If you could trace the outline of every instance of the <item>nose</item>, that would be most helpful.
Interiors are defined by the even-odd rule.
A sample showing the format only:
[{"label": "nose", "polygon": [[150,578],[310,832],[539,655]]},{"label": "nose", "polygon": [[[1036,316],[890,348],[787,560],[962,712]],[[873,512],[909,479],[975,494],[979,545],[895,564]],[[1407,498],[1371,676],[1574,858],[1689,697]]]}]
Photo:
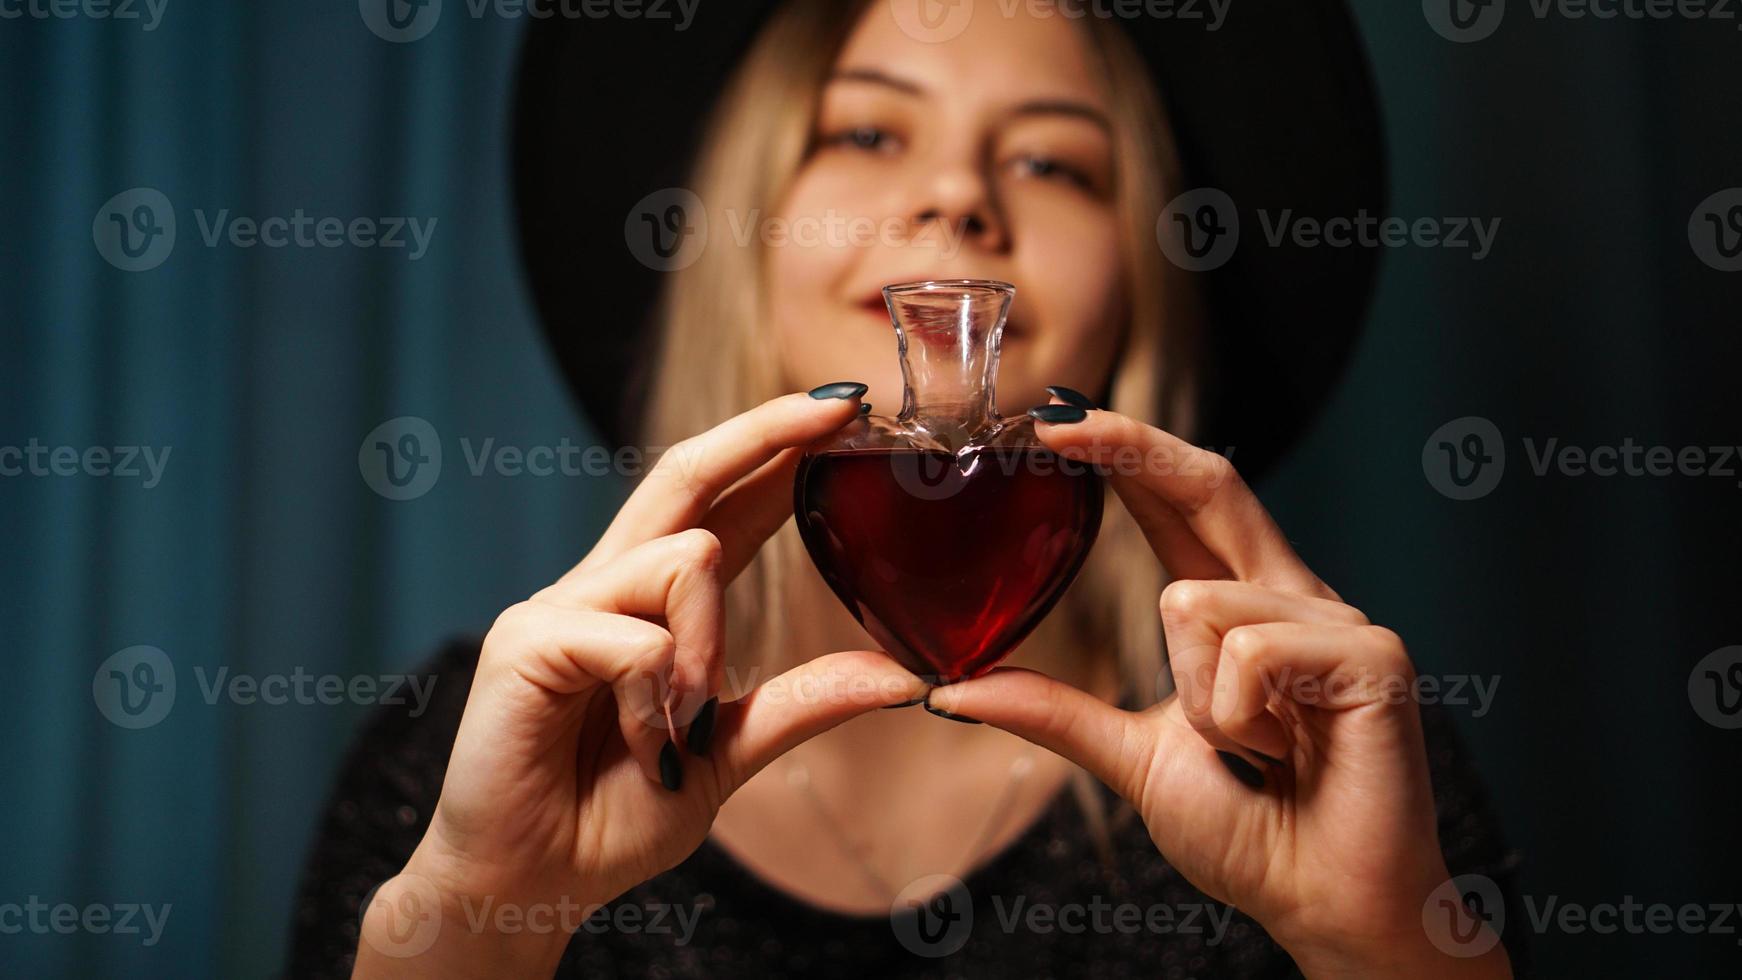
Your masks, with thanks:
[{"label": "nose", "polygon": [[934,229],[945,236],[943,242],[955,241],[959,235],[961,242],[989,252],[1002,251],[1008,247],[1008,230],[997,200],[993,182],[979,163],[966,156],[947,160],[933,159],[922,163],[911,214],[918,234]]}]

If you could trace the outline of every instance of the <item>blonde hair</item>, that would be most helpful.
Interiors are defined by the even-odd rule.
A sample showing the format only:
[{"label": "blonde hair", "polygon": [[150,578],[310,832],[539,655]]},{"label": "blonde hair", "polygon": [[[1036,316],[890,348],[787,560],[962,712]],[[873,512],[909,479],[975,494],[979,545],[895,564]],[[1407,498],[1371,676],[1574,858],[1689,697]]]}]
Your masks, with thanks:
[{"label": "blonde hair", "polygon": [[[1126,317],[1106,407],[1177,431],[1190,431],[1198,316],[1195,291],[1155,245],[1154,218],[1177,187],[1178,163],[1165,113],[1140,55],[1119,26],[1098,18],[1080,18],[1111,98],[1116,146],[1115,194],[1121,227]],[[868,1],[801,0],[783,5],[763,28],[721,96],[702,140],[690,186],[709,210],[710,228],[728,209],[740,215],[766,214],[778,205],[787,183],[804,161],[818,96],[840,49]],[[657,446],[670,445],[783,392],[780,365],[759,332],[767,321],[763,247],[753,239],[741,245],[720,234],[693,264],[668,275],[657,311],[660,345],[640,441]],[[1109,488],[1102,532],[1079,577],[1038,634],[1072,644],[1087,654],[1115,656],[1125,700],[1140,705],[1158,700],[1169,689],[1156,603],[1164,579],[1138,527]],[[814,575],[793,522],[788,522],[728,590],[728,651],[754,665],[770,664],[788,648],[785,639],[794,576]]]}]

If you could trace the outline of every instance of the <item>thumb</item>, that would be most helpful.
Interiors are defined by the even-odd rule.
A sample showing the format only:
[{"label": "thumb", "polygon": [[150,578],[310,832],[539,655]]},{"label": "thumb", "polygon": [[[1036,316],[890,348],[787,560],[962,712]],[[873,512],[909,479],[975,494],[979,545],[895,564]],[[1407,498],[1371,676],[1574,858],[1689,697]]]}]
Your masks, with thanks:
[{"label": "thumb", "polygon": [[799,744],[862,714],[924,697],[928,684],[878,651],[847,651],[827,655],[793,668],[769,680],[738,701],[719,704],[715,752],[711,753],[725,797],[770,763]]},{"label": "thumb", "polygon": [[1090,694],[1038,672],[1020,668],[999,668],[981,677],[933,689],[928,697],[927,708],[965,716],[1004,730],[1051,751],[1084,768],[1129,801],[1137,799],[1150,754],[1145,747],[1151,736],[1137,715],[1111,705]]}]

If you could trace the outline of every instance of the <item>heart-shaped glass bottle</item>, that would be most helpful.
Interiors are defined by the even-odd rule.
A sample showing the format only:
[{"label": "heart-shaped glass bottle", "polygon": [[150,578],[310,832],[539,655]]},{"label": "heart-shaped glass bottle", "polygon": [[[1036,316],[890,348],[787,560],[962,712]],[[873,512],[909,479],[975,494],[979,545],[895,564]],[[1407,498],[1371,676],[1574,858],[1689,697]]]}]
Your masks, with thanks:
[{"label": "heart-shaped glass bottle", "polygon": [[1102,482],[1089,466],[1059,457],[1039,443],[1027,414],[1005,419],[996,409],[995,386],[1002,334],[1015,287],[987,280],[942,280],[887,286],[883,291],[897,338],[905,387],[900,416],[867,415],[806,449],[795,478],[795,517],[806,548],[825,581],[865,629],[904,667],[939,684],[981,675],[1001,661],[1050,611],[1079,571],[1100,529],[1104,495]]}]

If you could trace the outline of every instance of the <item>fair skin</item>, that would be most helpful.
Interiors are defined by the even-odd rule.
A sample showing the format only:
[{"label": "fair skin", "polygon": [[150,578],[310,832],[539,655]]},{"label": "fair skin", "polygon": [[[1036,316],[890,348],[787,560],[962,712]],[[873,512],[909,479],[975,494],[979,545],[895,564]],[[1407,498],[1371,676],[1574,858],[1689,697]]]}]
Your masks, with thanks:
[{"label": "fair skin", "polygon": [[[721,635],[723,589],[791,514],[791,482],[801,449],[854,419],[860,401],[779,397],[675,446],[645,478],[588,555],[557,582],[503,613],[487,636],[432,825],[401,875],[385,884],[365,918],[356,976],[550,976],[569,935],[472,928],[466,912],[482,905],[601,904],[680,862],[710,834],[750,872],[821,908],[884,915],[891,899],[863,875],[785,778],[795,762],[865,850],[864,860],[898,887],[925,873],[965,874],[1033,822],[1081,765],[1136,808],[1160,852],[1201,890],[1254,916],[1311,975],[1508,976],[1504,950],[1460,960],[1435,951],[1419,924],[1423,901],[1448,875],[1439,851],[1417,710],[1357,683],[1346,698],[1267,696],[1276,680],[1412,677],[1402,642],[1341,600],[1300,561],[1263,507],[1223,461],[1143,422],[1102,410],[1075,424],[1037,424],[1039,438],[1062,455],[1108,463],[1120,449],[1166,449],[1199,465],[1112,475],[1112,485],[1176,580],[1158,600],[1178,695],[1141,714],[1114,709],[1107,651],[1080,650],[1046,624],[991,676],[932,690],[875,650],[818,579],[792,598],[794,663],[764,666],[754,691],[731,689]],[[794,388],[847,377],[865,381],[880,413],[901,403],[886,316],[864,302],[883,283],[930,278],[996,278],[1019,285],[999,380],[1003,405],[1042,404],[1047,383],[1093,389],[1111,370],[1122,307],[1106,107],[1082,40],[1064,18],[978,17],[950,44],[923,44],[900,33],[879,3],[853,33],[824,92],[817,144],[781,202],[784,216],[860,215],[909,221],[911,240],[769,250],[775,345]],[[723,698],[706,752],[679,751],[680,788],[661,785],[666,710],[682,733],[708,696]],[[1034,764],[983,854],[963,855],[1010,780],[1011,762],[1033,752]],[[437,910],[428,941],[411,950],[393,910]],[[876,710],[919,698],[987,724],[956,724],[915,708]],[[1264,773],[1260,787],[1241,782],[1216,755],[1232,750]],[[946,257],[924,232],[950,226],[961,247]]]}]

